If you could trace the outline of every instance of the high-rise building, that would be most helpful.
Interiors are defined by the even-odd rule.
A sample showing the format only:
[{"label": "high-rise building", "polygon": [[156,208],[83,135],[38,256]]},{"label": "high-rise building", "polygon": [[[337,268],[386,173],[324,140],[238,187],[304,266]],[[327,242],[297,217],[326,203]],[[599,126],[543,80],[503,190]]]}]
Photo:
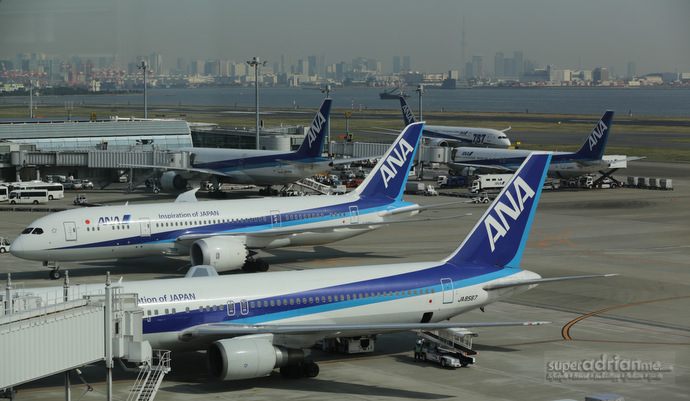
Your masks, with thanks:
[{"label": "high-rise building", "polygon": [[410,56],[403,56],[402,72],[407,72],[411,71],[411,67]]},{"label": "high-rise building", "polygon": [[400,73],[401,71],[401,61],[399,56],[394,56],[393,59],[393,68],[392,72],[395,73]]},{"label": "high-rise building", "polygon": [[158,53],[152,53],[149,57],[149,72],[156,74],[162,74],[163,70],[162,65],[163,64],[162,55]]},{"label": "high-rise building", "polygon": [[308,75],[312,76],[316,76],[322,79],[325,78],[326,71],[325,60],[325,55],[314,55],[308,57],[308,69],[309,67]]},{"label": "high-rise building", "polygon": [[523,56],[523,51],[515,51],[513,59],[513,68],[511,72],[512,76],[518,79],[524,74],[525,70]]},{"label": "high-rise building", "polygon": [[604,82],[609,80],[609,72],[607,68],[603,67],[598,67],[592,70],[592,81],[595,83],[599,83]]},{"label": "high-rise building", "polygon": [[627,63],[627,78],[631,79],[637,76],[636,67],[636,63],[632,61],[631,61]]},{"label": "high-rise building", "polygon": [[505,57],[503,52],[497,52],[494,58],[494,77],[500,78],[505,76],[505,62],[504,64]]},{"label": "high-rise building", "polygon": [[472,58],[472,66],[473,76],[485,76],[484,57],[483,55],[473,55]]}]

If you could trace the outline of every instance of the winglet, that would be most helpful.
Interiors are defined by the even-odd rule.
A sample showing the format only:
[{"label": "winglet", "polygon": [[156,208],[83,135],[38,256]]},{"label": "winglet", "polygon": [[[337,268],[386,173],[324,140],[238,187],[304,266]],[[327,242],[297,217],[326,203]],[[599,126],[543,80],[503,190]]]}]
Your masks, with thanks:
[{"label": "winglet", "polygon": [[407,126],[411,124],[416,122],[416,120],[404,96],[399,96],[400,101],[401,105],[404,122],[405,126]]},{"label": "winglet", "polygon": [[328,125],[330,111],[332,103],[332,99],[326,98],[317,112],[311,125],[307,131],[303,142],[297,151],[297,153],[307,157],[320,157],[323,152],[323,147]]},{"label": "winglet", "polygon": [[493,266],[512,267],[519,267],[521,259],[551,158],[551,155],[539,152],[533,152],[526,159],[462,243],[446,261],[452,263],[470,263]]},{"label": "winglet", "polygon": [[577,159],[596,160],[600,160],[603,156],[609,133],[614,112],[608,109],[599,121],[582,146],[575,154]]},{"label": "winglet", "polygon": [[400,200],[406,184],[417,147],[424,127],[424,122],[412,124],[406,127],[403,131],[360,186],[353,192],[361,197],[378,198],[387,198],[393,200]]}]

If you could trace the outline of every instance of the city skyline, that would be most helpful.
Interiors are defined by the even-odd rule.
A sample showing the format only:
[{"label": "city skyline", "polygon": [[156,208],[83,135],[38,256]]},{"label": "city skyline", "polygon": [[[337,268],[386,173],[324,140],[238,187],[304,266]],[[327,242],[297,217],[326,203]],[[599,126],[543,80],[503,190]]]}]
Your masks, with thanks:
[{"label": "city skyline", "polygon": [[[411,70],[426,72],[461,71],[473,56],[482,55],[489,74],[494,70],[494,55],[501,52],[507,56],[519,51],[542,67],[550,64],[562,69],[613,68],[617,74],[625,75],[628,63],[633,61],[639,74],[690,71],[690,53],[683,41],[690,36],[690,26],[684,18],[690,14],[690,2],[666,0],[655,3],[639,0],[548,2],[542,0],[469,2],[438,0],[423,4],[407,0],[367,2],[356,0],[343,3],[302,0],[279,2],[264,0],[226,2],[214,0],[201,0],[192,4],[176,0],[122,1],[114,2],[78,0],[4,0],[0,5],[0,59],[14,59],[18,53],[43,53],[53,57],[67,57],[77,54],[93,57],[116,55],[122,68],[139,56],[155,53],[163,55],[164,69],[174,68],[178,58],[193,60],[221,59],[242,62],[256,56],[275,64],[286,54],[295,62],[315,55],[323,55],[328,66],[360,57],[382,60],[384,73],[393,71],[393,56],[411,56]],[[464,30],[464,61],[461,43]]]}]

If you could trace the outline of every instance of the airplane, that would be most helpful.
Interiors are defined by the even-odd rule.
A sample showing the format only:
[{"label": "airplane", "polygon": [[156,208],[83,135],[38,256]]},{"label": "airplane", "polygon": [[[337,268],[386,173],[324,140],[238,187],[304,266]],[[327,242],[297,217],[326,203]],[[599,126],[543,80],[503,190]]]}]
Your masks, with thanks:
[{"label": "airplane", "polygon": [[258,249],[272,249],[281,247],[324,244],[362,234],[389,223],[409,219],[421,210],[442,205],[420,206],[401,199],[424,123],[414,123],[404,130],[359,187],[344,195],[305,196],[196,202],[195,189],[181,194],[175,202],[148,204],[99,207],[61,211],[40,218],[29,225],[12,243],[9,251],[19,258],[41,261],[52,269],[49,274],[54,280],[60,277],[59,262],[127,258],[161,255],[179,256],[190,255],[192,265],[211,265],[220,272],[241,268],[247,271],[266,271],[269,266],[265,261],[253,257]]},{"label": "airplane", "polygon": [[[464,146],[480,147],[507,148],[511,146],[511,142],[505,133],[510,127],[503,130],[498,130],[486,128],[439,126],[425,125],[423,136],[431,139],[428,145],[433,146],[451,147]],[[400,100],[404,122],[406,126],[417,121],[411,110],[407,101],[404,97],[400,96]]]},{"label": "airplane", "polygon": [[160,182],[162,189],[170,192],[181,191],[187,188],[188,180],[194,177],[208,177],[217,186],[221,183],[251,184],[259,186],[285,185],[327,170],[334,164],[351,162],[357,159],[337,161],[321,157],[328,124],[332,99],[325,99],[310,126],[301,145],[296,152],[289,152],[249,149],[183,148],[178,151],[189,153],[191,167],[177,167],[128,164],[121,167],[152,169],[167,171],[161,175]]},{"label": "airplane", "polygon": [[[610,167],[610,162],[602,159],[609,134],[614,111],[609,110],[603,115],[578,151],[573,153],[565,152],[548,152],[553,156],[548,172],[548,176],[554,178],[571,178]],[[461,170],[467,167],[483,170],[488,170],[506,172],[512,172],[518,169],[521,164],[532,151],[520,149],[492,149],[469,147],[456,147],[451,152],[451,160],[450,167],[454,170]],[[625,161],[638,160],[639,157],[625,158]]]},{"label": "airplane", "polygon": [[[464,327],[532,326],[550,322],[447,322],[451,318],[534,288],[537,284],[566,280],[613,276],[609,274],[545,278],[536,273],[519,268],[551,155],[535,153],[528,158],[456,250],[440,261],[414,262],[264,273],[260,275],[220,276],[210,267],[196,266],[183,278],[129,282],[121,280],[112,286],[121,288],[122,293],[137,294],[138,304],[143,310],[143,337],[152,348],[175,351],[206,350],[208,366],[212,375],[223,380],[237,380],[267,376],[277,367],[285,378],[317,377],[320,367],[310,358],[309,349],[322,339],[364,336],[393,332]],[[102,294],[103,285],[89,284],[64,288],[65,299],[75,299],[93,293]],[[57,290],[64,296],[61,287],[21,290],[35,296]]]}]

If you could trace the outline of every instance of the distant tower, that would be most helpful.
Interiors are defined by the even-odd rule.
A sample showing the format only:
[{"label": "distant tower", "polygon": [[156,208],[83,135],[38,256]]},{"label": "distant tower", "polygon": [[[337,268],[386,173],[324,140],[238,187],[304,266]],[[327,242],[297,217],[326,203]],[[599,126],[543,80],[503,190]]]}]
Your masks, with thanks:
[{"label": "distant tower", "polygon": [[497,52],[494,58],[494,75],[496,78],[500,78],[505,76],[506,75],[504,70],[505,64],[505,57],[503,52]]},{"label": "distant tower", "polygon": [[411,71],[410,62],[410,56],[403,56],[403,58],[402,71],[407,72]]},{"label": "distant tower", "polygon": [[[461,68],[465,68],[465,48],[466,44],[465,39],[465,19],[463,14],[463,16],[461,38],[460,46],[461,44],[461,58],[460,62]],[[463,76],[467,76],[467,71],[461,71],[461,72]]]},{"label": "distant tower", "polygon": [[514,63],[514,67],[513,74],[511,74],[519,80],[524,74],[524,67],[523,52],[521,51],[516,51],[515,50],[513,59]]},{"label": "distant tower", "polygon": [[632,79],[637,76],[636,69],[636,63],[632,61],[627,63],[627,77],[630,79]]}]

